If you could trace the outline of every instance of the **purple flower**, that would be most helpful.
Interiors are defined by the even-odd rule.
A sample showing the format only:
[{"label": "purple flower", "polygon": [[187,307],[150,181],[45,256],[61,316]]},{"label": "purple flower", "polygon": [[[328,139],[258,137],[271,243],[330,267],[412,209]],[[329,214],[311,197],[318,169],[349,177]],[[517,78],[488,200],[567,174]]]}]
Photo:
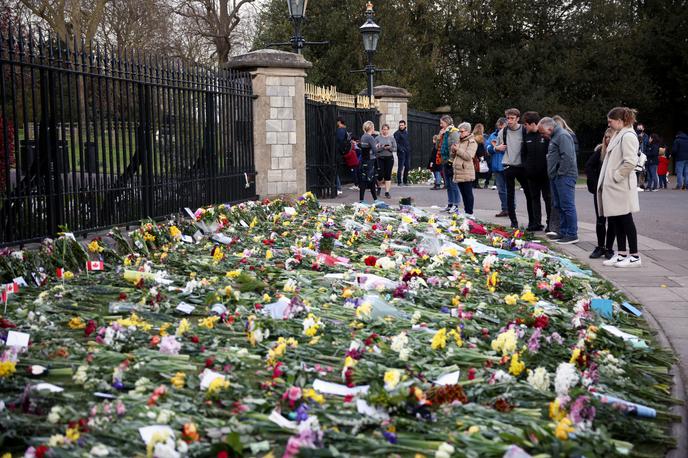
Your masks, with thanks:
[{"label": "purple flower", "polygon": [[539,351],[540,345],[539,340],[541,336],[542,332],[541,328],[536,328],[536,329],[533,333],[528,341],[528,351],[532,353],[536,353]]},{"label": "purple flower", "polygon": [[384,438],[390,443],[392,444],[396,444],[398,440],[396,434],[388,431],[384,431],[383,434]]},{"label": "purple flower", "polygon": [[448,307],[444,306],[443,305],[440,309],[440,312],[445,313],[450,313],[450,311]]},{"label": "purple flower", "polygon": [[595,407],[589,404],[590,399],[586,396],[580,396],[572,403],[570,413],[571,418],[575,424],[577,424],[586,421],[592,422],[594,420],[596,413]]},{"label": "purple flower", "polygon": [[296,411],[296,421],[301,422],[306,421],[308,418],[308,414],[307,412],[311,409],[308,405],[304,403],[299,406]]},{"label": "purple flower", "polygon": [[120,379],[115,379],[112,384],[113,388],[120,390],[124,389],[124,385]]}]

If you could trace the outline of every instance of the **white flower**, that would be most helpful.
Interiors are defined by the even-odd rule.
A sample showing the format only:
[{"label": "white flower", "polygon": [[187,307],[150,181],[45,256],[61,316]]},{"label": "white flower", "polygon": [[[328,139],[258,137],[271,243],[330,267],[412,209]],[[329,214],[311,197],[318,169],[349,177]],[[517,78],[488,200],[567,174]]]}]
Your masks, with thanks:
[{"label": "white flower", "polygon": [[59,422],[64,409],[60,406],[53,406],[47,418],[50,423],[55,424]]},{"label": "white flower", "polygon": [[175,449],[175,444],[172,439],[168,439],[165,443],[157,443],[155,446],[153,456],[156,458],[180,458],[181,455]]},{"label": "white flower", "polygon": [[494,264],[498,261],[498,257],[492,254],[490,254],[483,259],[482,265],[484,270],[489,270],[492,266]]},{"label": "white flower", "polygon": [[50,437],[48,442],[48,446],[51,447],[57,447],[63,444],[64,444],[66,437],[60,434],[57,434]]},{"label": "white flower", "polygon": [[147,391],[149,384],[150,386],[150,381],[149,379],[145,377],[140,377],[135,383],[135,389],[134,391],[138,393],[143,393]]},{"label": "white flower", "polygon": [[411,350],[404,348],[399,353],[399,359],[402,361],[408,361],[409,357],[411,353]]},{"label": "white flower", "polygon": [[454,447],[450,444],[443,442],[439,447],[435,454],[435,458],[450,458],[454,452],[455,451]]},{"label": "white flower", "polygon": [[493,377],[492,377],[495,383],[506,382],[511,382],[514,380],[513,377],[506,372],[500,369],[494,373]]},{"label": "white flower", "polygon": [[76,372],[73,376],[73,381],[78,384],[83,385],[86,383],[88,377],[87,376],[87,366],[83,365],[78,368]]},{"label": "white flower", "polygon": [[415,311],[412,316],[412,323],[415,324],[419,322],[422,316],[421,312],[419,311]]},{"label": "white flower", "polygon": [[390,258],[388,257],[381,257],[383,258],[379,258],[376,262],[376,267],[378,267],[384,270],[390,270],[396,268],[396,262]]},{"label": "white flower", "polygon": [[89,453],[90,456],[101,457],[103,457],[109,455],[109,451],[108,449],[104,444],[98,443],[92,447]]},{"label": "white flower", "polygon": [[391,349],[396,352],[401,352],[408,343],[408,338],[406,332],[402,332],[392,338]]},{"label": "white flower", "polygon": [[533,371],[529,370],[528,373],[527,381],[530,385],[539,390],[544,391],[548,391],[551,383],[550,376],[546,369],[542,367],[538,367]]},{"label": "white flower", "polygon": [[168,424],[171,418],[174,414],[175,413],[171,411],[166,409],[161,409],[156,419],[156,422],[162,424]]},{"label": "white flower", "polygon": [[555,390],[558,396],[566,396],[569,390],[578,383],[579,377],[575,365],[568,363],[560,363],[557,369],[555,377]]}]

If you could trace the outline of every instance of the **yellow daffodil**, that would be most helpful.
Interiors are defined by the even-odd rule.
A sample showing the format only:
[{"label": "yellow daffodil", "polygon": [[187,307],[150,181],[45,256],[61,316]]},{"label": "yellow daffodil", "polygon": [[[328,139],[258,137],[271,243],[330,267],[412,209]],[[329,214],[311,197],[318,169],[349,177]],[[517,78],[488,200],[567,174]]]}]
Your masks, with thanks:
[{"label": "yellow daffodil", "polygon": [[324,404],[325,402],[325,397],[322,395],[318,393],[312,388],[308,388],[303,390],[302,395],[303,399],[310,399],[318,403],[319,404]]},{"label": "yellow daffodil", "polygon": [[97,240],[94,240],[88,244],[88,250],[93,253],[99,253],[103,251],[104,251],[104,249],[99,243]]},{"label": "yellow daffodil", "polygon": [[504,301],[506,304],[512,306],[517,304],[518,299],[518,295],[515,294],[505,295]]},{"label": "yellow daffodil", "polygon": [[153,326],[140,318],[136,313],[132,313],[129,318],[123,318],[116,321],[119,325],[126,327],[136,327],[141,329],[145,331],[149,331]]},{"label": "yellow daffodil", "polygon": [[66,431],[66,438],[72,441],[77,441],[80,437],[80,433],[78,429],[79,428],[68,428]]},{"label": "yellow daffodil", "polygon": [[369,301],[364,301],[356,310],[356,316],[359,320],[363,317],[370,317],[372,310],[372,305]]},{"label": "yellow daffodil", "polygon": [[575,364],[578,359],[579,358],[581,353],[581,349],[579,348],[575,348],[572,352],[572,354],[569,363],[571,364]]},{"label": "yellow daffodil", "polygon": [[207,392],[207,396],[211,396],[225,389],[229,388],[230,384],[227,380],[221,377],[217,377],[212,381],[208,387]]},{"label": "yellow daffodil", "polygon": [[459,328],[451,330],[448,334],[449,336],[454,338],[455,342],[458,347],[462,347],[463,346],[463,342]]},{"label": "yellow daffodil", "polygon": [[538,298],[529,290],[527,290],[521,295],[521,299],[532,304],[534,304],[538,302]]},{"label": "yellow daffodil", "polygon": [[184,318],[180,322],[175,333],[177,337],[178,336],[182,336],[189,331],[191,327],[190,323],[188,319]]},{"label": "yellow daffodil", "polygon": [[218,316],[213,316],[198,320],[198,325],[205,328],[209,329],[213,329],[216,323],[219,321],[220,317]]},{"label": "yellow daffodil", "polygon": [[0,361],[0,378],[6,378],[10,376],[16,372],[16,363],[11,361]]},{"label": "yellow daffodil", "polygon": [[184,372],[177,372],[171,379],[170,381],[173,387],[179,389],[183,388],[185,384],[185,378],[186,376]]},{"label": "yellow daffodil", "polygon": [[63,279],[68,280],[70,280],[74,278],[74,273],[70,271],[65,271],[63,274]]},{"label": "yellow daffodil", "polygon": [[181,238],[182,234],[180,230],[175,226],[170,226],[169,228],[169,232],[171,237],[176,239]]},{"label": "yellow daffodil", "polygon": [[517,342],[517,337],[515,332],[513,329],[509,329],[509,330],[499,334],[496,339],[491,342],[491,346],[493,350],[497,352],[501,351],[503,355],[507,355],[514,352],[516,348]]},{"label": "yellow daffodil", "polygon": [[168,334],[167,330],[173,325],[170,323],[163,323],[160,327],[159,334],[160,336],[164,336],[163,337],[168,335]]},{"label": "yellow daffodil", "polygon": [[525,364],[519,360],[519,353],[513,353],[515,354],[512,356],[510,365],[509,369],[509,373],[515,376],[517,376],[521,374],[525,369]]},{"label": "yellow daffodil", "polygon": [[447,328],[441,328],[433,337],[431,343],[431,348],[434,350],[440,349],[444,349],[446,346],[447,332]]},{"label": "yellow daffodil", "polygon": [[267,260],[269,260],[273,258],[273,254],[272,250],[268,249],[267,251],[266,249],[265,258]]},{"label": "yellow daffodil", "polygon": [[563,440],[568,440],[569,434],[575,431],[572,425],[572,421],[567,417],[560,419],[557,425],[555,431],[555,435],[558,439]]},{"label": "yellow daffodil", "polygon": [[69,321],[68,326],[71,329],[84,329],[86,326],[85,322],[79,317],[74,317]]},{"label": "yellow daffodil", "polygon": [[558,422],[566,416],[566,412],[561,408],[559,399],[555,399],[554,401],[550,402],[549,407],[549,415],[551,419]]}]

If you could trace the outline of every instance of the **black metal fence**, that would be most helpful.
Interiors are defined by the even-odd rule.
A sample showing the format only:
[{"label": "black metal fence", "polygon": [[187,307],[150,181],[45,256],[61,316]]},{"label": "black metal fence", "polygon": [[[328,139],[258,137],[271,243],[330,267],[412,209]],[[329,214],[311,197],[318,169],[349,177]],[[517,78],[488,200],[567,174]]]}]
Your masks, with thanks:
[{"label": "black metal fence", "polygon": [[380,113],[375,109],[351,108],[339,106],[333,103],[327,103],[319,102],[306,98],[306,169],[307,189],[312,192],[319,198],[329,198],[336,197],[336,178],[338,174],[343,184],[353,182],[352,171],[346,167],[336,153],[335,142],[336,122],[339,115],[345,119],[348,130],[354,138],[359,138],[362,134],[362,126],[365,121],[372,120],[378,129]]},{"label": "black metal fence", "polygon": [[74,232],[94,231],[119,224],[130,224],[147,217],[157,218],[177,212],[184,207],[245,200],[256,197],[253,148],[252,91],[250,75],[236,70],[194,67],[132,52],[109,52],[74,42],[68,44],[42,32],[16,27],[0,32],[0,105],[0,222],[0,245],[30,241],[53,235],[64,225]]},{"label": "black metal fence", "polygon": [[415,168],[419,167],[426,168],[429,162],[433,148],[432,137],[439,132],[439,115],[409,109],[408,112],[407,126],[412,150],[411,163],[411,167]]}]

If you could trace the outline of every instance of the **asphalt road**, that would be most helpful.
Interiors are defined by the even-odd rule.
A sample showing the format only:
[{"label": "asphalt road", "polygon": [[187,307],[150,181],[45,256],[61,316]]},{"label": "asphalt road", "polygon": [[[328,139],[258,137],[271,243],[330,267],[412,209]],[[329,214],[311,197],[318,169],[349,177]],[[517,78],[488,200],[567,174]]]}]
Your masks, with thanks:
[{"label": "asphalt road", "polygon": [[[683,249],[688,250],[688,191],[678,191],[671,189],[655,192],[643,192],[639,193],[641,211],[633,216],[639,234],[652,238]],[[444,207],[447,203],[445,190],[431,191],[427,185],[414,185],[407,187],[398,187],[394,184],[391,191],[392,199],[383,199],[394,205],[398,204],[399,198],[409,196],[413,198],[416,206],[423,207],[437,206]],[[595,215],[592,196],[585,187],[579,187],[576,192],[576,201],[579,221],[595,224]],[[497,191],[489,189],[474,189],[475,209],[493,209],[497,212],[500,207]],[[352,203],[358,201],[358,191],[348,190],[349,185],[345,185],[343,195],[328,202]],[[525,198],[522,192],[517,192],[517,209],[525,209]],[[370,193],[366,191],[366,200],[371,201]],[[528,224],[526,220],[519,220],[522,225]],[[509,224],[508,218],[504,218],[504,223]]]}]

